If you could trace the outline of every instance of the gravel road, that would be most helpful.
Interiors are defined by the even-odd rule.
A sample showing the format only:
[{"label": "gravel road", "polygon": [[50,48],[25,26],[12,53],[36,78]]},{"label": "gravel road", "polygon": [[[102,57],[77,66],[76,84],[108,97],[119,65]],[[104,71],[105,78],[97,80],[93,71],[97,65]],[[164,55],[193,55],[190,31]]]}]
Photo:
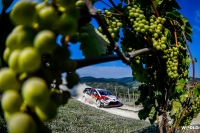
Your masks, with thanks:
[{"label": "gravel road", "polygon": [[[136,107],[132,107],[124,105],[121,107],[105,108],[98,108],[100,109],[113,114],[118,115],[125,117],[134,119],[138,119],[139,121],[138,112],[141,108]],[[68,89],[65,85],[60,85],[60,87],[61,89],[70,91],[72,97],[84,103],[97,108],[95,104],[91,104],[83,102],[82,97],[83,92],[84,88],[89,87],[91,87],[84,84],[79,84],[77,85],[73,88],[72,89]],[[200,124],[200,113],[197,118],[194,118],[191,124],[191,125],[195,125]],[[145,121],[149,122],[147,118]],[[161,117],[160,118],[161,120]]]}]

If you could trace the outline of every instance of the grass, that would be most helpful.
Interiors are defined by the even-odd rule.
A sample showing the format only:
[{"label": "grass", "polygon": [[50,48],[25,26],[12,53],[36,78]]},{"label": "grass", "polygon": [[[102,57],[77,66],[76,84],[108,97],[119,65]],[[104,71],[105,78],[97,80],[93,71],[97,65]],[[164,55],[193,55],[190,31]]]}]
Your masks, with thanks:
[{"label": "grass", "polygon": [[97,109],[88,105],[83,104],[80,102],[73,99],[69,99],[71,100],[64,106],[59,108],[59,112],[57,117],[53,120],[50,122],[46,123],[48,127],[52,130],[53,133],[129,133],[135,130],[137,130],[142,129],[151,125],[147,122],[123,117],[108,113],[104,111],[100,110]]}]

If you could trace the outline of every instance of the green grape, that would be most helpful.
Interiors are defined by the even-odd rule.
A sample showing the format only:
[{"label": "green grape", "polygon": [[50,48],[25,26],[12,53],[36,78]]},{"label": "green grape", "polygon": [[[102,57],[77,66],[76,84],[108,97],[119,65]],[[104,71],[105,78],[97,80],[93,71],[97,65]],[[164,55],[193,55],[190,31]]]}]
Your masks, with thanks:
[{"label": "green grape", "polygon": [[10,48],[7,47],[4,51],[3,57],[4,61],[8,63],[8,62],[11,52]]},{"label": "green grape", "polygon": [[24,82],[24,83],[22,87],[22,96],[25,101],[25,103],[29,105],[30,106],[45,106],[49,100],[50,96],[49,95],[49,90],[48,90],[46,82],[42,79],[38,77],[32,77],[30,78]]},{"label": "green grape", "polygon": [[20,25],[16,27],[15,28],[9,35],[6,40],[6,46],[10,48],[11,50],[18,49],[22,49],[28,46],[32,46],[34,44],[32,43],[34,38],[36,34],[36,32],[33,28],[27,27]]},{"label": "green grape", "polygon": [[61,62],[65,60],[69,59],[70,55],[70,52],[68,48],[63,48],[59,46],[57,46],[53,51],[53,58],[59,62]]},{"label": "green grape", "polygon": [[9,113],[13,113],[21,110],[20,109],[22,103],[22,99],[20,95],[17,91],[13,90],[7,90],[3,93],[1,101],[2,109],[7,112]]},{"label": "green grape", "polygon": [[75,70],[77,66],[76,61],[74,61],[70,59],[65,59],[67,60],[60,61],[58,62],[58,66],[61,71],[66,72],[74,71]]},{"label": "green grape", "polygon": [[62,94],[59,90],[55,89],[51,89],[50,92],[50,97],[52,101],[52,103],[53,101],[55,105],[56,103],[56,106],[60,106],[62,103]]},{"label": "green grape", "polygon": [[50,51],[51,51],[55,48],[56,44],[56,37],[54,33],[50,30],[44,30],[40,31],[35,37],[34,42],[34,48],[42,54],[47,53]]},{"label": "green grape", "polygon": [[16,45],[17,39],[18,34],[14,34],[10,33],[7,38],[6,41],[6,47],[7,47],[11,50],[17,49],[19,47]]},{"label": "green grape", "polygon": [[70,35],[68,36],[70,36],[74,34],[75,34],[76,30],[77,30],[78,24],[76,19],[70,15],[66,13],[63,13],[61,17],[60,16],[59,20],[56,21],[58,21],[58,25],[56,29],[57,29],[58,32],[64,36]]},{"label": "green grape", "polygon": [[47,121],[52,119],[56,116],[57,112],[57,108],[56,103],[55,105],[50,99],[46,105],[39,106],[35,106],[35,111],[38,117],[43,121]]},{"label": "green grape", "polygon": [[69,88],[71,88],[75,85],[79,83],[80,79],[78,74],[74,72],[69,72],[68,74],[67,72],[67,76],[66,79],[68,84],[67,84]]},{"label": "green grape", "polygon": [[37,13],[38,15],[40,11],[47,6],[46,3],[42,2],[44,3],[38,3],[35,7]]},{"label": "green grape", "polygon": [[71,97],[71,93],[68,91],[62,91],[62,103],[63,105],[66,104]]},{"label": "green grape", "polygon": [[58,18],[58,14],[57,16],[56,11],[54,8],[55,7],[49,6],[45,6],[45,7],[41,9],[38,13],[38,23],[40,28],[43,29],[54,29],[56,26]]},{"label": "green grape", "polygon": [[56,4],[58,7],[62,7],[67,9],[72,8],[73,8],[74,4],[75,6],[75,1],[73,0],[56,0]]},{"label": "green grape", "polygon": [[15,25],[22,25],[29,26],[33,24],[35,22],[36,18],[36,10],[34,4],[30,2],[26,1],[20,1],[16,3],[13,7],[10,14],[10,18]]},{"label": "green grape", "polygon": [[23,49],[20,54],[19,57],[18,61],[20,70],[22,70],[24,72],[33,72],[35,71],[40,67],[41,63],[41,58],[39,53],[32,47],[27,47]]},{"label": "green grape", "polygon": [[13,114],[15,113],[9,113],[5,111],[3,111],[4,115],[4,119],[5,119],[7,123],[12,115]]},{"label": "green grape", "polygon": [[8,62],[9,66],[12,70],[20,73],[21,72],[18,64],[18,61],[21,50],[17,49],[16,49],[13,51],[12,52],[9,58]]},{"label": "green grape", "polygon": [[82,0],[77,0],[75,4],[76,7],[80,7],[85,8],[87,7],[84,1]]},{"label": "green grape", "polygon": [[70,40],[69,38],[70,43],[75,44],[79,41],[79,33],[77,31],[74,35],[70,36]]},{"label": "green grape", "polygon": [[17,80],[16,73],[12,70],[6,67],[5,68],[1,68],[0,71],[0,80],[1,78],[0,83],[0,92],[4,92],[3,91],[11,89],[12,90],[18,90],[16,91],[20,90],[21,85],[19,81]]},{"label": "green grape", "polygon": [[35,121],[31,117],[30,115],[25,113],[19,112],[18,112],[14,114],[9,118],[8,125],[8,129],[9,133],[36,133],[37,128],[36,125]]}]

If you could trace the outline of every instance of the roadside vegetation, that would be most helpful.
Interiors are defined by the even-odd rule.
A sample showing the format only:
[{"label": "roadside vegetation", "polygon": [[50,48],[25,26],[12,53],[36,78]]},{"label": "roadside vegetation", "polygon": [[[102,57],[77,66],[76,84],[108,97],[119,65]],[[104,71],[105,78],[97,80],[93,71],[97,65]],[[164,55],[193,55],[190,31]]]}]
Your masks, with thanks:
[{"label": "roadside vegetation", "polygon": [[136,130],[140,131],[145,128],[151,125],[147,122],[146,121],[136,120],[129,118],[127,118],[120,116],[108,113],[104,111],[96,109],[95,107],[92,107],[88,105],[83,104],[80,102],[76,100],[72,99],[70,99],[68,103],[64,106],[59,108],[59,112],[58,115],[53,121],[46,123],[53,133],[68,133],[66,132],[75,133],[129,133]]}]

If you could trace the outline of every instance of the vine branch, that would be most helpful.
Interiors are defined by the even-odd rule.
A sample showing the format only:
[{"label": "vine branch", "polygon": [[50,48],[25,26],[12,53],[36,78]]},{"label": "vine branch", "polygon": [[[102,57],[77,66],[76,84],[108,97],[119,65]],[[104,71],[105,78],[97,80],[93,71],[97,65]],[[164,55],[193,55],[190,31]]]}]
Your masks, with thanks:
[{"label": "vine branch", "polygon": [[[117,55],[105,55],[107,56],[103,56],[91,58],[76,60],[75,61],[77,62],[77,66],[76,70],[77,69],[91,65],[102,63],[107,62],[119,60],[122,59]],[[143,54],[153,51],[153,48],[145,48],[131,52],[126,53],[122,53],[123,55],[124,56],[131,59],[132,58],[133,58],[141,54]]]},{"label": "vine branch", "polygon": [[152,0],[150,0],[151,4],[152,7],[155,13],[156,17],[159,17],[160,16],[157,10],[155,5]]},{"label": "vine branch", "polygon": [[112,37],[107,28],[106,25],[101,18],[98,12],[93,6],[90,2],[89,0],[84,0],[87,6],[90,13],[96,20],[102,28],[103,31],[107,37],[109,41],[111,46],[113,49],[121,59],[123,63],[124,63],[128,65],[130,64],[130,60],[126,57],[122,53],[119,48],[115,41]]}]

